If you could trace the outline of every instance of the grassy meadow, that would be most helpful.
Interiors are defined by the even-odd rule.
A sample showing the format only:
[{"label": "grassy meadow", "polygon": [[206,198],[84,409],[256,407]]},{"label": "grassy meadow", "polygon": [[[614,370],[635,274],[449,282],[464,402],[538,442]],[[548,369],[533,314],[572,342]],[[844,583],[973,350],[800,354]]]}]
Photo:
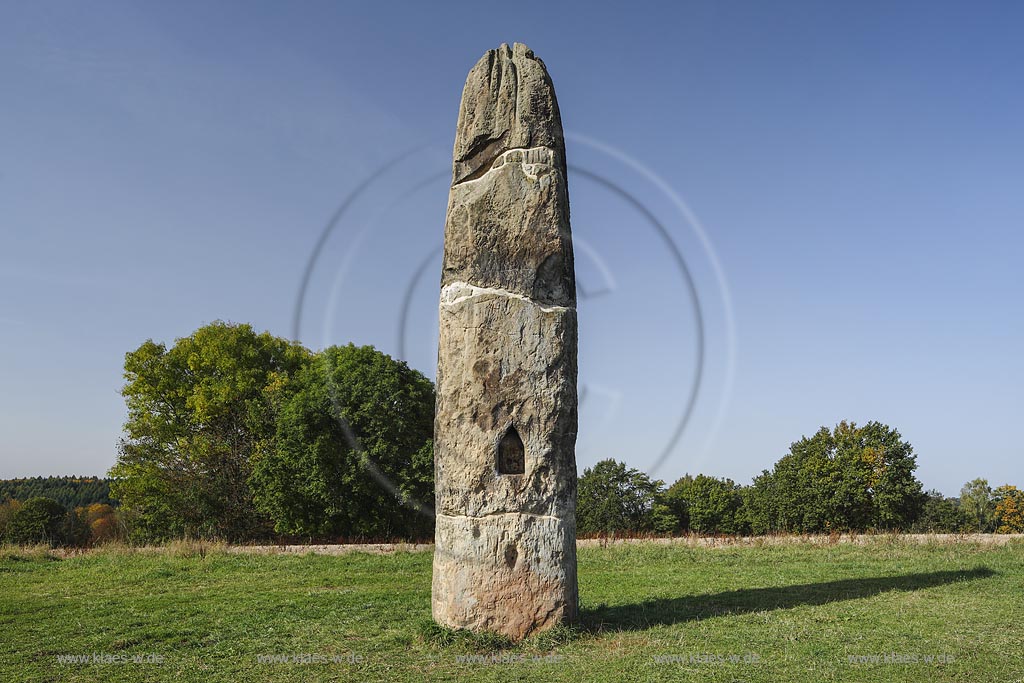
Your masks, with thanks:
[{"label": "grassy meadow", "polygon": [[963,541],[918,543],[883,535],[864,544],[787,542],[700,547],[646,543],[581,548],[579,562],[582,622],[511,645],[496,638],[442,630],[430,621],[431,552],[341,555],[233,553],[222,547],[180,543],[161,550],[101,549],[61,558],[45,550],[2,549],[0,561],[0,681],[389,681],[393,680],[568,681],[983,681],[1024,682],[1024,541],[998,546]]}]

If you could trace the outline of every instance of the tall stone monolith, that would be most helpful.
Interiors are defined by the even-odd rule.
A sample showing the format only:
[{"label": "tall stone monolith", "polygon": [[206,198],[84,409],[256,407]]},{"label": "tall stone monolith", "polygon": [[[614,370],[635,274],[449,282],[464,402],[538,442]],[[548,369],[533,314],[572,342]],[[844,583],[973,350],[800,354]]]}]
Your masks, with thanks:
[{"label": "tall stone monolith", "polygon": [[545,66],[524,44],[488,51],[470,72],[463,91],[454,146],[453,178],[447,213],[439,311],[440,323],[435,434],[436,548],[434,557],[432,611],[435,620],[448,627],[495,631],[516,639],[576,617],[578,599],[575,538],[577,399],[577,326],[575,286],[562,126],[553,87]]}]

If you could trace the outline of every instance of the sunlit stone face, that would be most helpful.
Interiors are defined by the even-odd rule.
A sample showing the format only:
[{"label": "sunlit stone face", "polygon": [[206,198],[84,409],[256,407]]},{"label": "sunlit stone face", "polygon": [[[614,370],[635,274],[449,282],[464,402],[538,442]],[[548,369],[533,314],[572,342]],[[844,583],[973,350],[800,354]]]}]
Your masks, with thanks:
[{"label": "sunlit stone face", "polygon": [[575,284],[562,128],[554,92],[544,64],[524,45],[489,51],[469,73],[463,95],[455,143],[453,177],[446,222],[440,305],[435,440],[436,536],[432,604],[434,619],[448,627],[496,631],[516,639],[576,617],[577,609],[575,526],[577,399],[577,331]]}]

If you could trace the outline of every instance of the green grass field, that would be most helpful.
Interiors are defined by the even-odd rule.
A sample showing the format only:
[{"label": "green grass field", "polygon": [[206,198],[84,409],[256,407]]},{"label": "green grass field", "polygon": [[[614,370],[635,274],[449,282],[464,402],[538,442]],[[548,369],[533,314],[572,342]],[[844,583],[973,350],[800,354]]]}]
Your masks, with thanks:
[{"label": "green grass field", "polygon": [[[1024,681],[1024,542],[998,547],[968,543],[917,544],[881,536],[866,545],[789,543],[781,545],[710,548],[645,544],[582,549],[578,560],[583,617],[579,626],[548,632],[515,646],[494,639],[434,628],[429,618],[431,553],[403,552],[390,555],[257,555],[179,547],[160,552],[101,550],[59,560],[46,553],[5,549],[0,557],[0,681],[356,681],[360,680],[715,681]],[[69,656],[86,656],[88,663],[60,661]],[[267,663],[267,657],[291,661]]]}]

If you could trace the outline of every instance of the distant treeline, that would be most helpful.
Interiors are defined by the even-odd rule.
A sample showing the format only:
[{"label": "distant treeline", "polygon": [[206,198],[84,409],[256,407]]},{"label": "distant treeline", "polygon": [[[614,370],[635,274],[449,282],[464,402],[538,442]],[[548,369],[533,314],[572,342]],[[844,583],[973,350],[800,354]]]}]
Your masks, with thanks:
[{"label": "distant treeline", "polygon": [[110,498],[110,478],[72,476],[48,477],[35,477],[0,480],[0,503],[9,500],[15,500],[23,502],[36,497],[43,497],[51,499],[65,508],[72,509],[96,503],[117,506],[117,502]]},{"label": "distant treeline", "polygon": [[845,420],[832,429],[824,428],[792,444],[789,452],[777,461],[772,470],[765,470],[748,486],[704,475],[685,476],[669,486],[610,459],[584,471],[579,481],[577,527],[582,534],[637,532],[724,534],[815,533],[869,530],[908,530],[919,520],[928,499],[914,473],[917,465],[912,446],[895,429],[875,421],[859,426]]},{"label": "distant treeline", "polygon": [[[215,322],[168,346],[150,340],[126,355],[123,393],[129,410],[112,479],[49,476],[0,483],[0,535],[9,542],[90,545],[114,540],[148,544],[182,537],[244,542],[314,542],[432,539],[434,385],[419,372],[371,347],[335,346],[317,352],[244,325]],[[581,536],[647,534],[739,535],[836,533],[869,531],[1024,532],[1024,492],[1009,484],[992,488],[983,478],[967,483],[957,499],[926,491],[915,475],[918,455],[896,429],[875,421],[860,425],[845,421],[801,438],[747,486],[705,474],[687,475],[669,485],[613,459],[604,460],[583,472],[578,481],[577,530]],[[121,503],[113,509],[111,494]]]},{"label": "distant treeline", "polygon": [[804,479],[793,480],[781,475],[790,464],[785,456],[772,471],[766,471],[750,485],[740,485],[727,478],[685,475],[670,486],[622,463],[607,459],[584,471],[579,480],[577,511],[577,533],[584,537],[697,534],[706,535],[822,534],[879,531],[922,533],[1024,533],[1024,492],[1011,484],[991,488],[986,479],[975,479],[963,486],[960,497],[946,497],[936,490],[922,493],[912,479],[894,493],[902,513],[898,517],[884,514],[893,492],[871,486],[854,476],[842,477],[826,469],[806,468]]}]

